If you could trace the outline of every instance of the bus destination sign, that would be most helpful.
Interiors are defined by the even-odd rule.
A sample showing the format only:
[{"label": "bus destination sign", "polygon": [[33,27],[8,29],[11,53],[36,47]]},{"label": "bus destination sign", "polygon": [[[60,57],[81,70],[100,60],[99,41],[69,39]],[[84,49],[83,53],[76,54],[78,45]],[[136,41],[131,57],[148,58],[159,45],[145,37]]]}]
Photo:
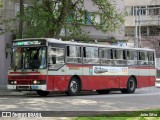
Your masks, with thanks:
[{"label": "bus destination sign", "polygon": [[15,41],[13,42],[13,46],[25,46],[38,45],[45,45],[45,41],[41,41],[35,40],[37,41]]}]

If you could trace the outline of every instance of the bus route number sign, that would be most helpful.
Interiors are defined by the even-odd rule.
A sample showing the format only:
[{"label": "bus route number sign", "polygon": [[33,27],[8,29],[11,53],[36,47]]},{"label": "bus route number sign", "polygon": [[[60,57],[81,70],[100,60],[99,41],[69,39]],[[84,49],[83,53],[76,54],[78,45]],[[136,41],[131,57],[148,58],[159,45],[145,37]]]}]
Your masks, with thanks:
[{"label": "bus route number sign", "polygon": [[43,41],[39,41],[35,40],[37,41],[17,41],[13,42],[13,46],[24,46],[37,45],[45,45],[45,42]]}]

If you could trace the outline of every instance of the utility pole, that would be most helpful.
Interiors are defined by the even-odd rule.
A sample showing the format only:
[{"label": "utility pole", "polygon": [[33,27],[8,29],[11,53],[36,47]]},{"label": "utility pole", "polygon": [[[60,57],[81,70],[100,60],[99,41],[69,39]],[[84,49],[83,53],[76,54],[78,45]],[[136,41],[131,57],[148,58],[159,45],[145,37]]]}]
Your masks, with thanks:
[{"label": "utility pole", "polygon": [[137,12],[138,14],[138,8],[136,8],[135,19],[135,35],[134,46],[137,47],[138,47],[138,17]]},{"label": "utility pole", "polygon": [[23,0],[20,0],[20,13],[19,26],[19,38],[22,38],[23,36],[23,21],[24,9]]}]

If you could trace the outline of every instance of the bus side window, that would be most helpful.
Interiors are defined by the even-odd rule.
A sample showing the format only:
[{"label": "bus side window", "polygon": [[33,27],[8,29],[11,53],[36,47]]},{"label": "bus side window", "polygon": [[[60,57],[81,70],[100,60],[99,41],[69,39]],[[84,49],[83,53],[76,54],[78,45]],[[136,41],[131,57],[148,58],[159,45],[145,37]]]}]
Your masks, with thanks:
[{"label": "bus side window", "polygon": [[127,61],[127,65],[137,65],[138,58],[137,55],[137,51],[129,50],[127,50],[126,53]]},{"label": "bus side window", "polygon": [[88,64],[99,64],[100,63],[99,58],[99,54],[98,56],[99,50],[98,52],[98,47],[84,47],[83,50],[83,55],[84,59],[83,57],[83,63]]},{"label": "bus side window", "polygon": [[64,55],[65,51],[64,48],[54,47],[49,47],[48,52],[48,61],[49,69],[57,69],[64,64]]},{"label": "bus side window", "polygon": [[154,66],[155,65],[154,52],[149,52],[149,56],[150,66]]},{"label": "bus side window", "polygon": [[101,59],[101,64],[112,65],[113,63],[113,58],[112,49],[106,48],[101,48],[101,53],[100,51],[101,55],[100,53]]},{"label": "bus side window", "polygon": [[82,63],[81,49],[81,46],[79,46],[69,45],[71,46],[67,46],[67,63]]},{"label": "bus side window", "polygon": [[115,57],[114,61],[115,65],[125,65],[126,64],[126,60],[124,56],[125,56],[124,50],[119,49],[115,49],[117,50],[114,50],[114,57]]},{"label": "bus side window", "polygon": [[139,54],[139,65],[149,65],[149,56],[148,52],[142,51],[140,51]]}]

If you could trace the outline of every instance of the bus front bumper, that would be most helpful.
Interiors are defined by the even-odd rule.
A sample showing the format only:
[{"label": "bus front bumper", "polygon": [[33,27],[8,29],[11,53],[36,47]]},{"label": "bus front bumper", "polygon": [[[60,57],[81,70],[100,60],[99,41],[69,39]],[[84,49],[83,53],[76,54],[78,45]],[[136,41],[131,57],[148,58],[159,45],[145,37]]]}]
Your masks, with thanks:
[{"label": "bus front bumper", "polygon": [[7,88],[10,90],[25,91],[32,91],[41,90],[46,91],[46,85],[7,85]]}]

